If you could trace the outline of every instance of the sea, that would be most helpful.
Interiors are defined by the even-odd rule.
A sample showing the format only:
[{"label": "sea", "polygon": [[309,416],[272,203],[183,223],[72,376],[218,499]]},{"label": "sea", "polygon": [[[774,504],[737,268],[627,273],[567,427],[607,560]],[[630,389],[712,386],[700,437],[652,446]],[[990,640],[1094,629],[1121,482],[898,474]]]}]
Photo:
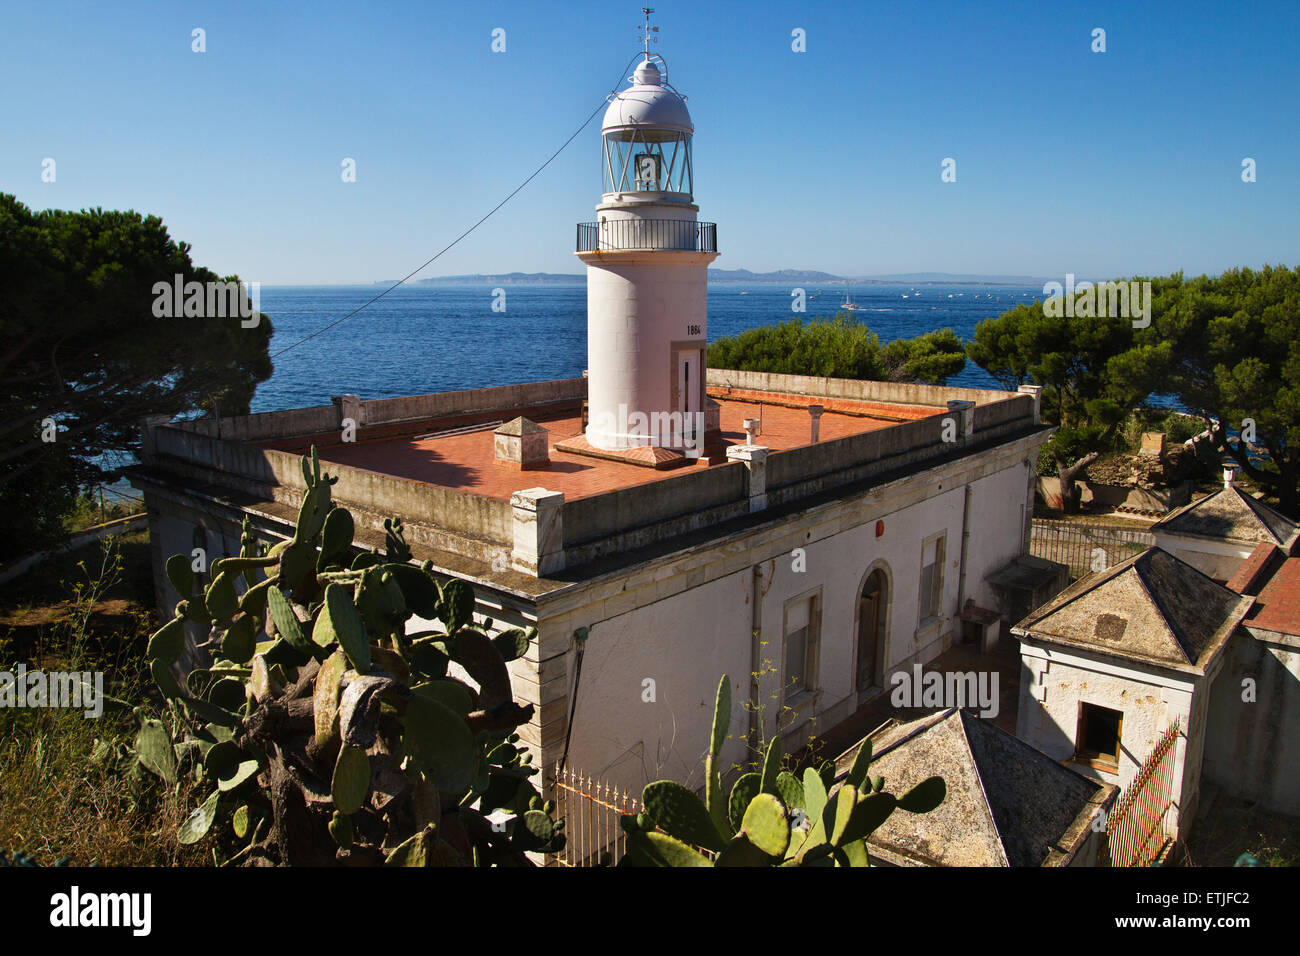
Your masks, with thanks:
[{"label": "sea", "polygon": [[[251,411],[261,412],[328,404],[334,395],[357,394],[362,400],[574,377],[587,367],[586,338],[587,307],[585,283],[567,284],[402,285],[335,326],[330,325],[381,293],[387,286],[262,286],[260,308],[273,321],[273,376],[257,388]],[[969,341],[977,323],[1042,295],[1041,287],[942,285],[873,284],[852,286],[857,319],[871,327],[883,343],[947,327]],[[794,318],[790,285],[712,284],[708,292],[708,340]],[[806,320],[834,315],[845,300],[844,284],[806,286]],[[992,376],[970,362],[948,384],[966,387],[1001,387]]]},{"label": "sea", "polygon": [[[257,388],[250,411],[265,412],[329,404],[334,395],[355,394],[364,400],[576,377],[587,367],[586,336],[587,307],[585,283],[412,284],[399,286],[372,303],[390,284],[351,286],[262,286],[259,309],[271,319],[274,331],[270,347],[274,369],[271,377]],[[947,327],[968,342],[977,324],[1042,295],[1041,286],[874,283],[851,286],[856,318],[875,331],[883,343]],[[708,340],[794,318],[790,285],[718,283],[708,289]],[[845,301],[845,285],[804,284],[806,311],[797,315],[805,321],[834,316]],[[992,376],[970,361],[947,384],[975,388],[1003,388]],[[139,497],[125,480],[104,485],[111,497]],[[97,460],[109,468],[133,463],[114,455]],[[1175,405],[1170,397],[1152,396],[1153,403]]]}]

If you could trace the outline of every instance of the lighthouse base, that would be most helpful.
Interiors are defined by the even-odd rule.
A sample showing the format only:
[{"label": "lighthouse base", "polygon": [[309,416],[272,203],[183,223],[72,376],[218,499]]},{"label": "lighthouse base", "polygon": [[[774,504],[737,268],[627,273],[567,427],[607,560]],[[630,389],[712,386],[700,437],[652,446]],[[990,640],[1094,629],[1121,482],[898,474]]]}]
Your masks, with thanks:
[{"label": "lighthouse base", "polygon": [[620,449],[603,449],[593,445],[583,433],[555,443],[554,450],[660,470],[666,470],[696,464],[720,464],[726,461],[725,453],[726,447],[719,431],[705,432],[703,447],[698,455],[688,455],[680,451],[652,445],[645,445]]}]

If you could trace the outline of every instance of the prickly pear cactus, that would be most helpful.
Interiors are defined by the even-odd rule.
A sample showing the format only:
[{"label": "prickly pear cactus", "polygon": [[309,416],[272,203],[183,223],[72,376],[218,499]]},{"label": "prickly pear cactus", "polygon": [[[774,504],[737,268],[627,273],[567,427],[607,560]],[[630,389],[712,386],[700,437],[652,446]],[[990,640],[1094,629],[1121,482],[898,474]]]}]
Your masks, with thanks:
[{"label": "prickly pear cactus", "polygon": [[865,741],[843,781],[834,781],[833,767],[806,768],[801,779],[779,768],[781,758],[779,738],[767,749],[761,774],[747,773],[737,779],[725,800],[717,769],[730,718],[730,680],[724,675],[719,685],[706,768],[705,801],[681,784],[664,780],[646,785],[641,796],[644,813],[620,818],[626,837],[626,853],[619,866],[870,866],[866,839],[897,809],[912,813],[926,813],[938,807],[947,794],[943,779],[931,776],[898,798],[884,791],[882,778],[868,778],[871,744]]},{"label": "prickly pear cactus", "polygon": [[[174,618],[150,638],[147,654],[167,711],[154,717],[138,707],[137,764],[172,785],[188,778],[198,785],[199,803],[177,832],[179,841],[192,844],[210,837],[219,821],[227,821],[240,847],[227,864],[453,866],[532,865],[530,854],[554,853],[564,847],[563,823],[532,785],[534,770],[514,730],[531,719],[534,708],[514,702],[506,663],[524,654],[536,633],[512,629],[490,638],[473,620],[474,591],[461,580],[439,585],[428,563],[414,566],[399,520],[386,521],[384,554],[354,554],[354,517],[331,500],[331,484],[314,451],[301,462],[306,487],[293,538],[265,550],[246,521],[239,555],[212,562],[208,587],[202,589],[185,555],[167,560],[165,573],[182,597]],[[443,624],[443,630],[406,634],[406,622],[414,615]],[[448,675],[452,661],[470,675],[477,687]],[[186,628],[206,635],[187,656]],[[180,674],[180,662],[193,658],[209,662]]]}]

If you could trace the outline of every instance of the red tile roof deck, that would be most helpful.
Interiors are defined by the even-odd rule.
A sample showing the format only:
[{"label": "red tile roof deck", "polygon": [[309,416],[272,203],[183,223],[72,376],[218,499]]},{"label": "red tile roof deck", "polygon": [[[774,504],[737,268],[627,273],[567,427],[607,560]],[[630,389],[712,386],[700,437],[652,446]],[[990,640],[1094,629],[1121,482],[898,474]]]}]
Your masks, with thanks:
[{"label": "red tile roof deck", "polygon": [[1225,585],[1230,589],[1242,594],[1257,595],[1261,585],[1267,581],[1276,566],[1284,557],[1283,551],[1270,542],[1260,542],[1234,573]]},{"label": "red tile roof deck", "polygon": [[[708,466],[704,461],[660,472],[650,468],[552,450],[548,467],[523,471],[495,461],[493,428],[417,440],[416,435],[439,431],[438,421],[415,425],[411,435],[316,446],[322,460],[508,501],[513,491],[538,486],[564,493],[569,500],[673,478],[691,470]],[[820,423],[820,442],[887,428],[899,423],[947,412],[945,408],[810,398],[803,396],[709,388],[709,395],[720,404],[720,425],[725,445],[744,444],[745,435],[742,423],[745,418],[762,418],[762,430],[757,442],[778,452],[810,444],[809,404],[821,404],[826,409]],[[550,444],[582,432],[580,412],[576,407],[571,413],[536,419],[550,431]],[[297,442],[265,442],[266,447],[297,447]]]},{"label": "red tile roof deck", "polygon": [[1283,634],[1300,635],[1300,558],[1292,557],[1283,562],[1268,582],[1260,591],[1257,600],[1257,608],[1244,622],[1248,625]]}]

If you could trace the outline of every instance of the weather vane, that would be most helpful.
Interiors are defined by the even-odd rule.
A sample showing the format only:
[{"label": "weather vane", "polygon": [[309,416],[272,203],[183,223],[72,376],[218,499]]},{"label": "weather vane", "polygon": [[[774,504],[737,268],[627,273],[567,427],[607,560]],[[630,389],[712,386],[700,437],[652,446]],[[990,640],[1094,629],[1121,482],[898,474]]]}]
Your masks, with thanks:
[{"label": "weather vane", "polygon": [[645,56],[649,58],[649,50],[651,42],[657,43],[658,37],[653,35],[659,33],[659,28],[650,26],[650,15],[655,12],[653,8],[646,7],[641,9],[645,17],[645,21],[643,26],[639,28],[639,32],[643,40]]}]

